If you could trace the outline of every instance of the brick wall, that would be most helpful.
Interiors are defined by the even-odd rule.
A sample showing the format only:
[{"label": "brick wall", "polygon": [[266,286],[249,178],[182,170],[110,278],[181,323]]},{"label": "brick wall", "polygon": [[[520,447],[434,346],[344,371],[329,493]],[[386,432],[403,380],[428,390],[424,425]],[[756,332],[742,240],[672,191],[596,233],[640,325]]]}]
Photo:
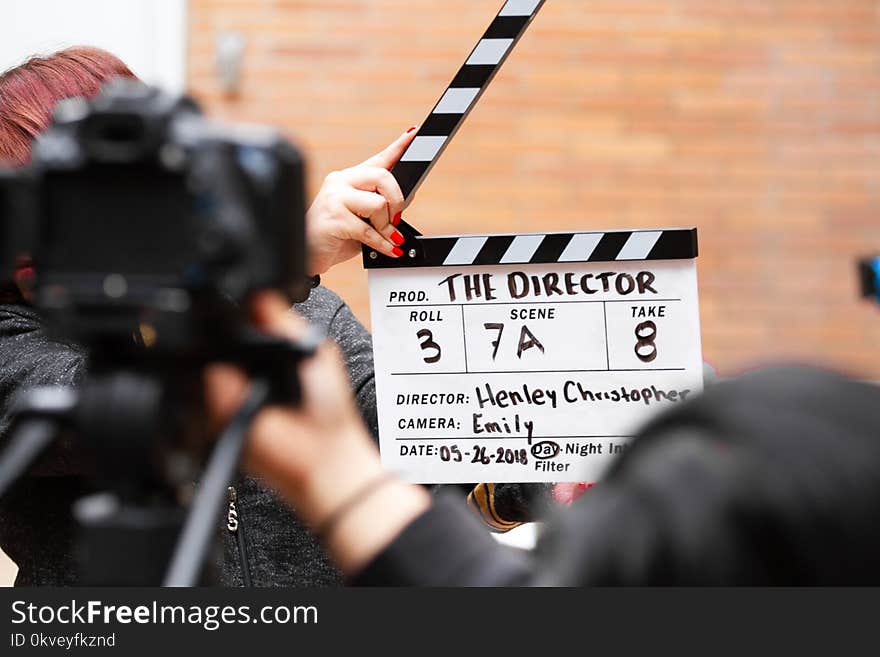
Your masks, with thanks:
[{"label": "brick wall", "polygon": [[[550,0],[404,216],[427,234],[698,225],[701,243],[699,268],[705,358],[727,374],[768,358],[823,361],[880,379],[880,312],[856,299],[853,258],[880,247],[880,3],[876,0]],[[492,0],[190,0],[189,86],[215,116],[281,124],[308,149],[312,191],[328,171],[361,161],[413,123],[421,122],[501,3]],[[213,73],[214,39],[221,30],[240,30],[248,41],[243,89],[238,98],[223,98]],[[325,277],[368,325],[366,278],[357,260]]]}]

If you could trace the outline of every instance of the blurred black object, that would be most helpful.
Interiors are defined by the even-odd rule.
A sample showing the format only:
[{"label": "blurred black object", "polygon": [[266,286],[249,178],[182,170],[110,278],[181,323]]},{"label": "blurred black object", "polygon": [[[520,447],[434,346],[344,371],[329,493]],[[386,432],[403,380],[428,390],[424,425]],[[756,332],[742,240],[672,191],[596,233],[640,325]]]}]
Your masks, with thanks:
[{"label": "blurred black object", "polygon": [[18,262],[19,254],[25,252],[20,248],[33,244],[33,209],[26,205],[33,200],[33,178],[29,175],[22,175],[19,170],[4,169],[0,163],[0,285],[4,285],[4,280],[9,279]]},{"label": "blurred black object", "polygon": [[431,509],[414,520],[355,579],[353,584],[393,586],[777,586],[880,585],[880,390],[876,385],[809,368],[787,367],[755,371],[713,386],[703,394],[671,407],[648,422],[596,486],[546,525],[535,551],[527,556],[498,546],[456,498],[438,500]]},{"label": "blurred black object", "polygon": [[109,340],[124,348],[131,341],[117,339],[146,324],[154,349],[183,350],[204,348],[226,338],[230,301],[241,302],[250,291],[266,288],[283,289],[296,299],[306,296],[303,167],[299,152],[276,132],[263,127],[221,126],[205,120],[192,100],[168,95],[134,81],[111,82],[92,102],[79,98],[59,102],[53,125],[36,141],[33,165],[17,173],[6,173],[0,186],[0,236],[3,240],[4,278],[21,255],[31,256],[37,272],[35,304],[62,333],[86,343]]},{"label": "blurred black object", "polygon": [[859,273],[862,295],[866,298],[873,298],[876,302],[880,303],[880,256],[866,259],[859,263]]},{"label": "blurred black object", "polygon": [[[5,279],[19,263],[32,261],[36,272],[33,301],[53,333],[84,346],[89,353],[89,374],[81,389],[51,388],[29,391],[19,401],[9,445],[0,462],[0,497],[41,458],[63,430],[74,434],[84,450],[93,453],[95,495],[80,500],[73,508],[80,530],[78,545],[83,583],[97,585],[130,584],[196,585],[252,417],[269,399],[286,403],[298,398],[295,364],[314,350],[314,338],[299,344],[258,334],[249,327],[243,303],[250,293],[272,287],[300,300],[306,295],[303,162],[297,150],[272,129],[216,125],[205,120],[191,99],[171,96],[134,81],[115,81],[91,101],[78,98],[59,103],[53,125],[37,140],[32,166],[0,176],[0,255]],[[208,428],[201,376],[206,364],[217,361],[237,363],[254,374],[250,397],[220,437],[201,479],[203,483],[187,516],[191,482],[199,477]]]}]

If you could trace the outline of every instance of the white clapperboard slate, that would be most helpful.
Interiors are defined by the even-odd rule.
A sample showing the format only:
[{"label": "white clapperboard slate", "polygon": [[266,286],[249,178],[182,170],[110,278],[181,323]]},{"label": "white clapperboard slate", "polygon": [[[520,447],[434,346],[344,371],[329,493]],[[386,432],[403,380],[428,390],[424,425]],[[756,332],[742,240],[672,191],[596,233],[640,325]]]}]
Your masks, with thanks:
[{"label": "white clapperboard slate", "polygon": [[[626,446],[639,426],[660,409],[688,398],[703,389],[696,272],[697,237],[695,228],[657,230],[428,237],[403,221],[399,228],[407,238],[404,257],[394,260],[365,248],[364,261],[369,277],[380,445],[384,466],[416,483],[436,483],[593,481]],[[541,0],[508,0],[392,171],[409,201],[539,9]]]}]

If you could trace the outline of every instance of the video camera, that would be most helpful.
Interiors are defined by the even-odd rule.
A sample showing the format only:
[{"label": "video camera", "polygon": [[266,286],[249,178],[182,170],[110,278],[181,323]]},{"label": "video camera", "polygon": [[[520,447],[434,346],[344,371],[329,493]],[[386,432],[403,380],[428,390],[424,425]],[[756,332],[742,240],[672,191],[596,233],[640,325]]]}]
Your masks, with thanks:
[{"label": "video camera", "polygon": [[[8,445],[0,457],[0,498],[53,446],[63,429],[74,432],[78,447],[95,456],[94,494],[75,504],[82,583],[192,585],[199,581],[220,509],[235,473],[250,421],[266,403],[295,403],[299,394],[296,364],[314,351],[318,338],[312,334],[297,342],[263,335],[249,327],[243,303],[251,292],[271,288],[285,291],[293,300],[307,297],[303,162],[298,151],[271,128],[220,125],[206,121],[192,100],[167,94],[133,81],[114,81],[90,102],[80,98],[59,102],[52,125],[35,143],[31,166],[0,173],[0,280],[8,280],[17,266],[32,261],[36,274],[35,287],[27,292],[51,331],[88,349],[88,376],[77,389],[54,387],[27,391],[16,401],[16,414]],[[235,362],[253,375],[247,400],[220,435],[204,469],[199,472],[207,423],[201,378],[204,365],[214,361]],[[197,476],[202,481],[191,504],[185,503],[188,487]]]},{"label": "video camera", "polygon": [[297,299],[306,296],[303,167],[299,152],[271,128],[221,125],[205,121],[193,100],[169,95],[137,82],[117,79],[90,102],[78,97],[58,103],[52,126],[36,141],[32,166],[0,176],[1,278],[7,278],[17,259],[30,255],[37,273],[34,302],[55,330],[86,345],[112,344],[115,352],[130,341],[132,331],[143,333],[153,352],[222,351],[235,325],[236,307],[251,290],[279,288]]}]

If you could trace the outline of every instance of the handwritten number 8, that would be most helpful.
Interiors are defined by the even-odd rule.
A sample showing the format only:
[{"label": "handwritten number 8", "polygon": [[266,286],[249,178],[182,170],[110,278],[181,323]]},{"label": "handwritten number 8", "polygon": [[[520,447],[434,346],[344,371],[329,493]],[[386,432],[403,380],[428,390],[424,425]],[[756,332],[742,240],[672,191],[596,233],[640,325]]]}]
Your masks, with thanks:
[{"label": "handwritten number 8", "polygon": [[637,340],[634,350],[637,357],[642,361],[647,363],[655,360],[658,352],[655,342],[657,335],[657,329],[656,324],[652,321],[647,321],[637,325],[635,329],[635,336]]},{"label": "handwritten number 8", "polygon": [[430,350],[435,350],[436,354],[429,356],[424,356],[424,362],[430,364],[438,362],[441,358],[442,351],[440,346],[433,340],[433,335],[431,331],[427,329],[422,329],[417,333],[417,337],[422,340],[423,340],[420,346],[423,351]]}]

